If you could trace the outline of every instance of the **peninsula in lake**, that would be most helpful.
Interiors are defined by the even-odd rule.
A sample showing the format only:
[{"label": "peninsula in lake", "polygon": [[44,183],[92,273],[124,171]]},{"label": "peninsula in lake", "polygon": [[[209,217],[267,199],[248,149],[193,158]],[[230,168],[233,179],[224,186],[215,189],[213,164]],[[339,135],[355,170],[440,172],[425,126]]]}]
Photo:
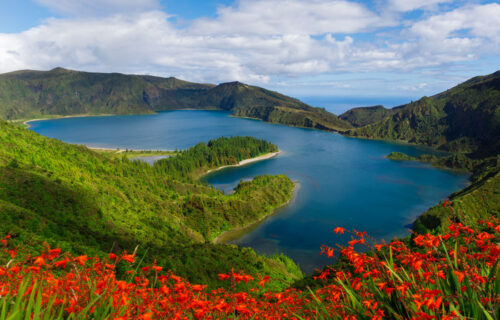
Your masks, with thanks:
[{"label": "peninsula in lake", "polygon": [[[401,152],[378,156],[376,163],[388,171],[400,165],[389,161],[415,161],[426,162],[438,167],[471,173],[470,184],[420,215],[412,225],[416,240],[429,233],[440,233],[461,223],[476,226],[499,218],[500,206],[500,158],[499,154],[500,72],[475,78],[442,93],[391,109],[380,106],[355,108],[339,116],[272,91],[236,82],[217,85],[191,83],[172,78],[115,74],[85,73],[58,68],[47,72],[21,71],[0,75],[0,116],[6,120],[0,120],[0,233],[12,235],[12,244],[22,247],[19,257],[30,257],[49,245],[80,256],[106,256],[107,252],[133,252],[145,262],[163,267],[192,282],[214,288],[226,285],[220,275],[229,274],[236,270],[268,279],[266,290],[277,291],[314,285],[313,277],[322,277],[328,269],[320,270],[312,277],[305,276],[295,261],[283,254],[261,255],[255,249],[229,244],[215,244],[214,240],[225,232],[246,227],[269,216],[293,198],[294,183],[288,176],[278,172],[255,175],[248,181],[241,179],[231,194],[225,194],[200,178],[206,173],[221,167],[237,165],[278,152],[278,146],[268,141],[265,133],[253,129],[254,135],[265,134],[259,139],[247,136],[215,139],[195,144],[153,164],[129,160],[126,153],[94,150],[42,136],[19,125],[26,119],[83,115],[153,114],[158,111],[185,109],[222,110],[227,112],[212,113],[231,120],[308,133],[307,137],[289,132],[280,138],[310,145],[311,138],[318,142],[304,155],[315,157],[323,154],[323,162],[317,162],[320,179],[328,179],[341,186],[336,191],[344,198],[341,176],[354,176],[361,184],[359,190],[371,190],[364,177],[391,185],[400,190],[415,190],[413,181],[383,174],[380,166],[367,169],[373,171],[360,176],[364,163],[351,167],[345,165],[348,155],[346,144],[358,144],[367,148],[358,161],[366,160],[383,142],[349,139],[328,133],[333,130],[348,137],[398,141],[427,146],[430,154],[407,155]],[[344,148],[327,151],[337,156],[336,170],[325,170],[333,159],[324,157],[325,149],[332,146],[331,137],[342,139]],[[320,129],[328,132],[273,126],[260,122],[226,117],[228,113],[238,117],[248,117],[291,126]],[[331,201],[338,194],[312,187],[314,199]],[[314,224],[332,231],[333,225],[323,223],[325,216],[313,215]],[[363,213],[361,219],[382,221],[389,217]],[[11,259],[8,254],[0,253],[0,265],[7,265]],[[305,191],[308,184],[315,185],[310,175],[302,175]],[[415,153],[415,146],[400,145],[398,149]],[[360,193],[350,200],[350,207],[359,201]],[[426,189],[437,190],[425,183],[416,193]],[[298,240],[293,227],[290,232],[289,239]],[[196,120],[183,118],[177,125]],[[155,115],[174,116],[176,112]],[[428,202],[419,213],[428,209]],[[80,120],[76,118],[53,121]],[[394,144],[384,148],[396,149]],[[305,230],[314,230],[305,224]]]},{"label": "peninsula in lake", "polygon": [[230,111],[234,116],[255,118],[274,123],[339,132],[349,136],[402,141],[432,146],[441,150],[464,153],[472,153],[479,157],[495,155],[500,148],[500,118],[498,109],[500,97],[500,71],[484,76],[475,77],[444,92],[390,109],[380,106],[355,108],[337,116],[324,109],[310,106],[298,100],[276,92],[238,82],[223,83],[218,85],[196,83],[170,78],[112,73],[92,73],[56,68],[49,71],[17,71],[0,75],[0,117],[11,120],[38,118],[54,116],[109,114],[137,114],[180,109],[221,110]]}]

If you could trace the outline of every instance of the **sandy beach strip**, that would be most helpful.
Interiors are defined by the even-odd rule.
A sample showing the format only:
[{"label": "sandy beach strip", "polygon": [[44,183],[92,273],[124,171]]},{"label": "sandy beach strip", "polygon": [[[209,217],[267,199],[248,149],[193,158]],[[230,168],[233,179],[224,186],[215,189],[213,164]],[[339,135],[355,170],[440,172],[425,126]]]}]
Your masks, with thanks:
[{"label": "sandy beach strip", "polygon": [[65,115],[67,116],[54,115],[50,117],[44,118],[36,118],[23,121],[23,124],[27,126],[29,129],[30,125],[30,122],[40,121],[53,120],[69,118],[91,117],[108,116],[113,116],[113,114],[80,114],[76,115]]},{"label": "sandy beach strip", "polygon": [[208,170],[205,174],[205,175],[215,171],[230,167],[237,167],[241,166],[255,162],[269,159],[273,158],[283,152],[281,151],[276,151],[278,152],[269,153],[256,157],[253,158],[240,161],[238,164],[222,166],[217,168]]}]

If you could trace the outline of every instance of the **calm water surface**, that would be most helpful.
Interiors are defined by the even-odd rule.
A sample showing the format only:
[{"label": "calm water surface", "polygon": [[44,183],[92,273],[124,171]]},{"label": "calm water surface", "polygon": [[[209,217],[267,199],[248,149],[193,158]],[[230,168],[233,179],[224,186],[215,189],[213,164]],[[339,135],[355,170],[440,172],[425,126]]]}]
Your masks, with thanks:
[{"label": "calm water surface", "polygon": [[232,241],[243,246],[250,246],[260,253],[271,254],[282,252],[291,257],[307,272],[327,264],[330,260],[318,255],[321,244],[345,243],[350,239],[348,235],[334,235],[332,229],[337,226],[366,231],[374,238],[389,240],[394,237],[408,234],[408,227],[420,213],[455,191],[466,185],[468,176],[454,172],[438,170],[421,163],[389,161],[383,157],[394,150],[416,156],[429,150],[408,145],[349,138],[337,134],[270,124],[254,120],[234,118],[223,112],[211,111],[172,111],[149,115],[73,118],[31,122],[31,129],[45,136],[57,138],[70,143],[84,144],[95,147],[141,149],[185,149],[198,143],[222,136],[248,135],[272,141],[283,151],[278,157],[241,167],[221,170],[207,176],[205,180],[228,194],[239,182],[261,174],[286,174],[300,185],[292,202],[277,213]]}]

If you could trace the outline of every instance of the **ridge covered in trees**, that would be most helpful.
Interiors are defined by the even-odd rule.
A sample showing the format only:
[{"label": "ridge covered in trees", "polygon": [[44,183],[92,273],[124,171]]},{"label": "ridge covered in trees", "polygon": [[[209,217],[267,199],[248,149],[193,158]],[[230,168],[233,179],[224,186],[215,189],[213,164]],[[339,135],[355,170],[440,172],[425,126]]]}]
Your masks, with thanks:
[{"label": "ridge covered in trees", "polygon": [[338,131],[350,128],[350,124],[321,108],[314,108],[298,100],[276,92],[238,82],[223,83],[218,85],[193,83],[171,77],[167,78],[137,75],[128,75],[116,73],[95,73],[74,71],[61,68],[56,68],[49,71],[40,71],[24,70],[0,75],[0,117],[9,120],[59,116],[88,114],[134,114],[187,108],[231,111],[236,116],[257,118],[265,121],[296,126]]},{"label": "ridge covered in trees", "polygon": [[417,101],[391,109],[380,107],[355,108],[339,116],[357,128],[346,130],[344,134],[357,137],[392,140],[396,140],[431,146],[446,151],[469,154],[473,158],[478,159],[497,155],[500,151],[500,70],[492,74],[473,78],[446,91],[430,97],[424,97]]}]

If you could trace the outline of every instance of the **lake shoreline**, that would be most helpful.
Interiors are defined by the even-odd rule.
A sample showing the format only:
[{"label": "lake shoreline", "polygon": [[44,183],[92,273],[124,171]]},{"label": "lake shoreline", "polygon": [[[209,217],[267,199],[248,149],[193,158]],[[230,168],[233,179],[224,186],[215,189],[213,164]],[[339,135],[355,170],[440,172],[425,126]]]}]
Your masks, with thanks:
[{"label": "lake shoreline", "polygon": [[149,149],[136,149],[124,148],[126,149],[119,148],[115,148],[95,147],[91,147],[86,145],[82,145],[89,149],[95,151],[108,152],[123,153],[128,151],[131,152],[135,152],[154,153],[171,152],[175,152],[175,150],[157,149],[153,150]]},{"label": "lake shoreline", "polygon": [[224,244],[236,238],[241,237],[241,233],[252,228],[259,225],[272,216],[279,213],[279,210],[285,207],[291,203],[296,197],[296,195],[301,186],[299,181],[293,181],[294,185],[292,192],[292,197],[287,201],[279,206],[274,208],[271,213],[266,215],[260,219],[245,226],[236,227],[232,229],[223,232],[212,241],[213,244]]},{"label": "lake shoreline", "polygon": [[23,124],[28,128],[30,128],[30,122],[41,121],[52,120],[70,118],[90,117],[109,116],[115,116],[119,114],[79,114],[77,115],[65,115],[67,116],[55,115],[50,117],[40,118],[34,118],[26,120],[17,120],[18,122],[23,121]]},{"label": "lake shoreline", "polygon": [[65,115],[46,115],[49,117],[33,118],[27,120],[19,119],[9,120],[15,122],[21,122],[27,127],[25,128],[30,128],[30,122],[39,121],[53,120],[71,118],[92,117],[109,116],[132,115],[130,116],[137,115],[152,115],[156,114],[160,112],[175,111],[184,111],[182,110],[191,111],[224,111],[224,110],[217,108],[198,109],[194,108],[182,108],[180,109],[175,109],[161,110],[155,111],[151,113],[142,113],[120,114],[87,114]]},{"label": "lake shoreline", "polygon": [[[144,139],[150,139],[158,149],[185,148],[207,139],[230,135],[251,135],[274,142],[284,154],[266,163],[257,164],[233,162],[234,168],[200,168],[192,174],[195,180],[211,169],[222,170],[216,172],[210,171],[203,181],[221,188],[228,194],[240,180],[246,181],[257,175],[268,174],[286,174],[292,181],[301,180],[301,189],[290,205],[284,204],[291,196],[290,184],[287,188],[289,193],[279,204],[261,210],[263,218],[243,219],[238,224],[225,225],[204,240],[208,243],[236,243],[257,248],[273,248],[286,250],[286,243],[295,241],[292,233],[287,231],[298,223],[309,223],[313,239],[322,237],[321,225],[317,221],[343,221],[343,213],[353,207],[357,208],[348,222],[361,228],[366,225],[367,231],[382,237],[393,230],[386,227],[394,225],[394,229],[406,236],[407,228],[406,214],[412,218],[418,216],[453,192],[463,189],[463,185],[452,187],[468,177],[436,173],[432,170],[408,169],[404,166],[392,164],[383,157],[393,151],[413,154],[428,153],[411,148],[411,144],[394,142],[382,143],[362,143],[317,129],[295,130],[293,126],[279,125],[251,120],[242,121],[240,117],[228,116],[226,112],[199,112],[187,110],[183,113],[167,112],[163,115],[151,117],[137,116],[144,123],[135,131],[127,132],[131,120],[124,122],[120,116],[116,120],[104,118],[84,118],[59,124],[54,121],[41,122],[33,125],[33,130],[43,132],[48,129],[61,127],[64,133],[82,144],[86,144],[85,132],[93,133],[94,125],[105,134],[109,134],[109,125],[124,124],[103,139],[93,139],[96,147],[111,147],[111,152],[116,152],[115,147],[123,143],[128,147],[144,146]],[[367,201],[385,208],[394,208],[378,223],[371,213],[380,207],[366,208],[358,204],[359,195],[368,188],[373,188],[376,194],[380,193],[380,198],[368,196]],[[304,242],[297,250],[289,250],[292,257],[299,260],[309,255],[313,250],[315,255],[318,248]],[[404,196],[407,189],[410,203],[401,204],[387,196],[388,192]],[[423,206],[412,203],[427,197],[437,198]],[[432,184],[433,177],[444,178],[443,182]],[[346,158],[356,155],[354,166]],[[276,208],[280,216],[271,216]],[[365,170],[367,165],[371,166],[377,170]],[[429,188],[434,188],[436,192],[428,192]],[[246,229],[256,223],[261,225]],[[288,228],[280,229],[281,223]],[[286,206],[278,211],[277,206]],[[448,191],[437,197],[443,190]],[[364,182],[372,178],[374,182]],[[123,152],[114,156],[121,157]],[[253,231],[260,236],[254,237]],[[144,135],[138,129],[144,129]],[[131,140],[122,140],[124,136]],[[382,193],[380,189],[389,191]],[[313,216],[321,213],[321,217]]]},{"label": "lake shoreline", "polygon": [[265,154],[263,155],[248,159],[242,160],[237,164],[229,165],[222,166],[214,169],[211,169],[205,172],[202,176],[204,176],[216,171],[231,167],[238,167],[246,165],[252,163],[256,162],[273,158],[277,156],[283,152],[280,149],[279,151]]},{"label": "lake shoreline", "polygon": [[[289,127],[315,130],[337,134],[338,134],[346,138],[350,138],[366,140],[379,141],[387,142],[393,144],[407,145],[420,147],[432,151],[442,153],[449,153],[449,152],[441,150],[436,146],[422,144],[401,140],[379,138],[359,136],[356,136],[348,134],[344,131],[328,129],[324,129],[308,127],[298,126],[280,123],[269,122],[259,118],[237,115],[230,113],[229,117],[260,121],[272,124],[277,124]],[[18,119],[10,121],[17,122],[21,122],[28,128],[30,128],[29,122],[71,118],[90,117],[109,116],[132,115],[141,115],[142,113],[134,114],[89,114],[67,115],[66,116],[56,115],[43,118],[34,118],[27,120]],[[160,110],[151,113],[144,113],[144,115],[148,115],[171,111],[221,111],[225,112],[226,110],[215,108],[208,108],[204,109],[194,108],[180,108],[176,109]]]}]

